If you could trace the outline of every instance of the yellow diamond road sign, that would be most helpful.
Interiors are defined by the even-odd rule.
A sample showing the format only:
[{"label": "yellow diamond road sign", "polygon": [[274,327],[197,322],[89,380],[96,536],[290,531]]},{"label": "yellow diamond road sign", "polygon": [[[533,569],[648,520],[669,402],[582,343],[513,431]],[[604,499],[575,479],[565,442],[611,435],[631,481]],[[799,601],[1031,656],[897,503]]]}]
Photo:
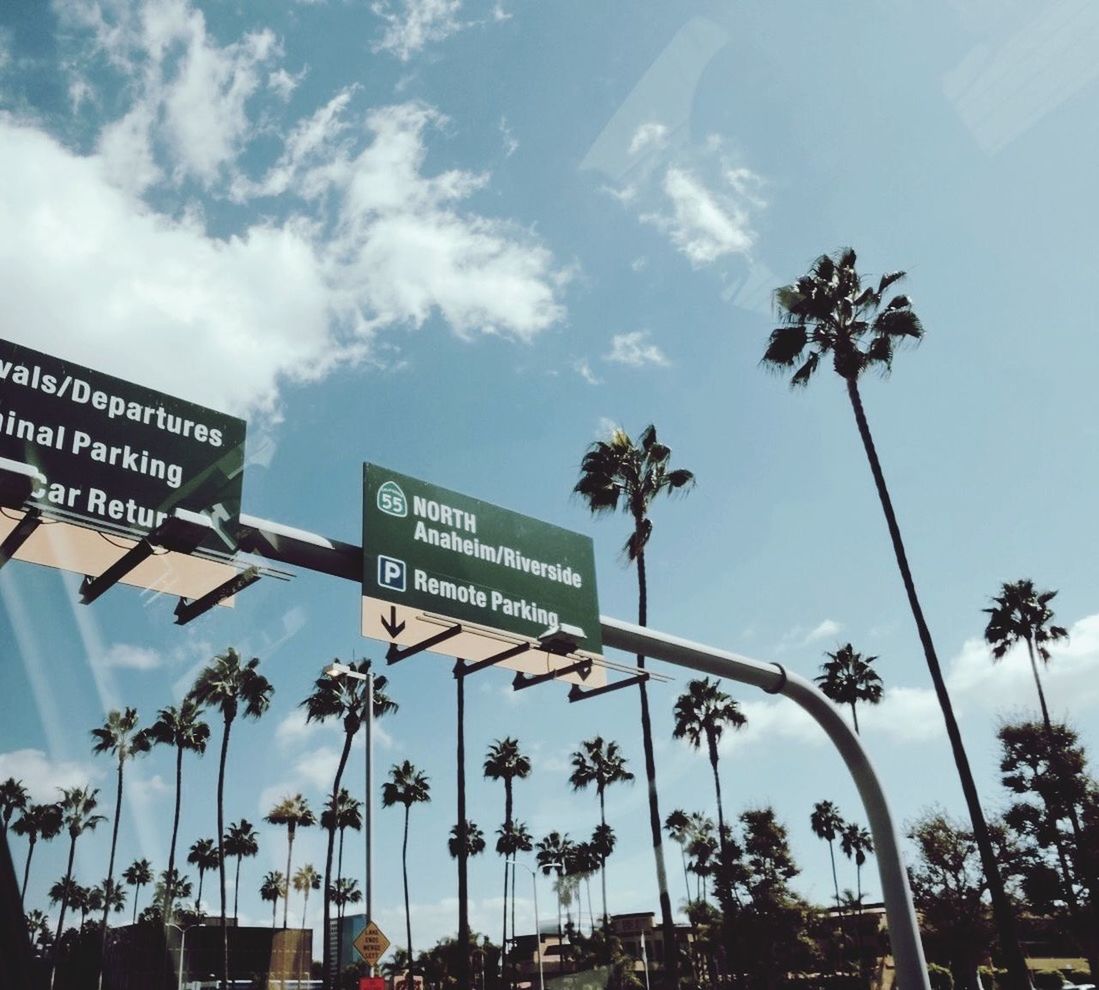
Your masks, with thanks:
[{"label": "yellow diamond road sign", "polygon": [[372,966],[383,956],[391,944],[389,940],[372,920],[359,934],[353,942],[355,948],[366,963]]}]

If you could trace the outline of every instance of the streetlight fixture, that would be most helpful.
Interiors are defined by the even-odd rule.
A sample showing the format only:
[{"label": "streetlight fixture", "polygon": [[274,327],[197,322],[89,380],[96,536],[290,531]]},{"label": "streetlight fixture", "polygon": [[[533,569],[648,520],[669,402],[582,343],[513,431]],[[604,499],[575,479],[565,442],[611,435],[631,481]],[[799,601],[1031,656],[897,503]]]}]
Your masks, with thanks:
[{"label": "streetlight fixture", "polygon": [[[539,990],[544,990],[543,958],[537,896],[537,871],[525,863],[519,863],[518,860],[513,860],[513,865],[521,866],[531,874],[535,917],[535,932],[539,978]],[[557,862],[549,862],[544,865],[548,867],[561,868],[561,864]],[[560,953],[560,945],[558,948]]]},{"label": "streetlight fixture", "polygon": [[183,986],[183,980],[185,953],[185,939],[187,932],[198,925],[191,925],[186,928],[180,926],[173,922],[168,922],[167,927],[176,929],[180,934],[180,943],[179,964],[177,984],[177,990],[182,990]]},{"label": "streetlight fixture", "polygon": [[[372,920],[372,886],[373,862],[372,851],[373,825],[372,805],[374,702],[374,675],[372,667],[365,673],[360,672],[341,662],[335,660],[323,669],[324,674],[331,678],[347,677],[366,682],[365,789],[364,799],[365,839],[365,902],[366,924],[370,924]],[[369,975],[374,976],[374,966],[369,966]],[[336,960],[336,967],[339,972],[340,960]],[[328,933],[324,932],[324,938],[328,939]],[[337,810],[333,806],[333,815]]]}]

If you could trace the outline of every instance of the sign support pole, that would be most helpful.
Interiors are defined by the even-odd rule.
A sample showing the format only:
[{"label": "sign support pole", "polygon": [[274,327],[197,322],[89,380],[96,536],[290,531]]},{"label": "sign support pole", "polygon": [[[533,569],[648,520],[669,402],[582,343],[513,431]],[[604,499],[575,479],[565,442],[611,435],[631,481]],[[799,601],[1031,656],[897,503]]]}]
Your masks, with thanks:
[{"label": "sign support pole", "polygon": [[[365,901],[366,923],[368,927],[373,919],[373,888],[372,884],[373,866],[373,764],[374,704],[374,675],[372,665],[367,674],[367,704],[365,754],[364,832],[366,845],[365,852]],[[369,965],[368,976],[374,977],[374,965]]]}]

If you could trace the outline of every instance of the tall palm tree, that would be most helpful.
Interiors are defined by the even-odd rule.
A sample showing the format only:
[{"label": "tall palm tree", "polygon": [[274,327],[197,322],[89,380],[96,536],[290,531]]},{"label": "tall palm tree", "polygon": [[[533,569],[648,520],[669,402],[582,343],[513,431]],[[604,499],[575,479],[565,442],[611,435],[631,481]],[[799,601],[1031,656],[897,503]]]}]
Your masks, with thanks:
[{"label": "tall palm tree", "polygon": [[203,838],[195,841],[191,846],[187,856],[187,862],[195,866],[198,872],[199,878],[198,892],[196,899],[196,912],[205,913],[202,909],[202,893],[204,872],[218,868],[220,861],[220,846],[213,838]]},{"label": "tall palm tree", "polygon": [[103,885],[97,885],[92,891],[96,910],[102,908],[109,912],[121,913],[125,908],[126,892],[120,881],[104,881]]},{"label": "tall palm tree", "polygon": [[[495,740],[488,750],[483,766],[483,772],[486,779],[503,781],[505,790],[505,814],[503,828],[505,834],[511,835],[513,819],[513,782],[517,779],[526,779],[531,774],[532,766],[529,757],[522,753],[517,739],[509,737],[499,740]],[[514,843],[509,839],[503,846],[513,851],[506,852],[497,841],[497,852],[505,857],[503,917],[501,948],[501,970],[506,972],[507,958],[507,916],[509,857],[513,861],[515,856]]]},{"label": "tall palm tree", "polygon": [[[323,674],[315,680],[313,692],[300,704],[307,710],[307,721],[323,722],[334,718],[342,720],[344,739],[328,805],[339,805],[340,785],[354,737],[365,723],[368,712],[367,701],[368,681],[345,675],[333,678]],[[399,707],[386,693],[388,679],[383,675],[374,675],[372,709],[374,717],[381,717],[397,711]],[[327,831],[325,877],[332,877],[335,829],[341,827],[335,818],[329,824],[322,813],[321,824]],[[323,900],[323,931],[328,932],[331,910],[329,892],[332,888],[331,883],[326,881]],[[371,661],[367,659],[360,662],[347,664],[351,671],[365,675],[371,671]],[[330,968],[329,942],[325,937],[323,949],[325,972]],[[342,928],[338,934],[337,952],[342,952]],[[341,829],[341,854],[342,858],[342,833]]]},{"label": "tall palm tree", "polygon": [[[291,864],[293,845],[298,827],[309,827],[316,824],[316,817],[305,798],[299,793],[285,797],[274,806],[264,819],[269,824],[286,826],[287,832],[287,860],[286,877],[292,877]],[[284,907],[283,929],[288,927],[288,906],[289,896],[287,892]]]},{"label": "tall palm tree", "polygon": [[[515,860],[519,852],[530,852],[533,848],[533,837],[524,822],[514,819],[509,827],[505,825],[497,830],[496,852],[505,858],[505,864],[510,857],[512,863],[511,876],[511,929],[513,941],[516,922],[516,873]],[[502,950],[501,959],[502,972],[507,959]]]},{"label": "tall palm tree", "polygon": [[403,805],[405,810],[402,852],[402,861],[408,954],[408,974],[410,987],[414,984],[413,952],[412,943],[407,864],[407,855],[410,809],[414,803],[425,803],[430,801],[430,789],[429,778],[420,771],[410,762],[406,760],[401,764],[394,765],[390,771],[390,780],[383,783],[382,796],[383,807],[391,807],[397,804]]},{"label": "tall palm tree", "polygon": [[1026,990],[1030,986],[1026,962],[1019,945],[1012,908],[1006,896],[983,810],[935,648],[920,605],[893,505],[869,427],[858,384],[859,377],[868,370],[889,371],[897,344],[921,339],[924,331],[907,295],[896,295],[883,305],[886,291],[905,275],[900,270],[883,275],[876,286],[862,286],[853,249],[844,248],[834,258],[822,254],[796,283],[779,288],[773,296],[783,324],[772,332],[761,363],[775,370],[792,370],[791,387],[807,385],[824,358],[831,357],[834,370],[843,379],[885,518],[898,566],[947,731],[991,895],[995,919],[1013,990]]},{"label": "tall palm tree", "polygon": [[825,841],[829,849],[834,888],[835,903],[838,909],[840,900],[834,852],[834,841],[847,827],[836,806],[831,801],[823,801],[815,804],[810,817],[810,826],[815,836]]},{"label": "tall palm tree", "polygon": [[865,862],[868,854],[873,851],[871,835],[867,829],[854,823],[848,823],[843,828],[841,834],[841,848],[846,858],[854,860],[856,867],[856,897],[858,924],[857,935],[857,948],[860,974],[864,969],[862,930],[863,899],[861,887],[861,869]]},{"label": "tall palm tree", "polygon": [[[581,462],[581,476],[573,490],[584,500],[593,514],[621,509],[631,516],[633,528],[623,548],[628,561],[636,562],[638,579],[638,624],[645,627],[648,616],[648,597],[645,550],[652,533],[652,524],[648,514],[653,502],[660,494],[685,493],[695,484],[694,474],[686,469],[669,469],[671,448],[658,441],[655,427],[650,425],[641,432],[638,445],[620,428],[615,428],[607,441],[597,441],[589,447]],[[665,867],[650,714],[646,680],[639,683],[642,730],[646,777],[649,794],[649,818],[659,892],[664,946],[675,946],[675,933]],[[673,950],[668,954],[667,986],[675,987],[677,954]],[[637,655],[638,668],[645,668],[645,657]]]},{"label": "tall palm tree", "polygon": [[[185,752],[192,752],[198,755],[204,754],[210,733],[209,725],[201,719],[201,709],[193,698],[187,697],[179,707],[167,706],[159,711],[156,719],[146,731],[147,738],[154,745],[165,745],[173,747],[176,751],[175,777],[176,781],[172,830],[169,849],[168,876],[175,876],[175,856],[181,807],[182,779],[182,760]],[[168,908],[162,908],[166,923],[171,921],[172,913]],[[174,903],[172,892],[166,889],[167,905]]]},{"label": "tall palm tree", "polygon": [[[340,883],[343,879],[342,864],[345,832],[348,827],[360,832],[363,826],[362,802],[354,799],[346,789],[341,786],[334,802],[333,795],[329,795],[320,817],[320,825],[331,835],[335,829],[338,833],[337,867],[335,884],[326,884],[325,897],[330,903],[326,917],[330,917],[333,900],[339,892],[343,898],[342,905],[348,903],[346,894]],[[336,960],[342,959],[343,931],[341,926],[337,926],[337,945]],[[342,917],[342,910],[337,903],[337,917]],[[361,892],[358,892],[358,901],[362,899]]]},{"label": "tall palm tree", "polygon": [[664,827],[669,837],[681,847],[681,857],[685,883],[688,907],[690,906],[691,898],[686,855],[686,848],[690,838],[690,819],[684,809],[673,809],[665,819]]},{"label": "tall palm tree", "polygon": [[337,918],[342,919],[344,915],[344,910],[347,904],[356,904],[362,902],[362,893],[358,888],[357,881],[353,878],[339,878],[330,894],[331,900],[337,909]]},{"label": "tall palm tree", "polygon": [[152,882],[151,863],[146,859],[142,858],[133,862],[122,874],[124,881],[129,885],[135,887],[132,923],[136,923],[138,902],[141,887]]},{"label": "tall palm tree", "polygon": [[994,660],[1001,660],[1013,646],[1020,642],[1026,644],[1046,732],[1051,733],[1051,721],[1039,673],[1038,657],[1047,665],[1052,657],[1047,644],[1067,640],[1069,632],[1063,627],[1051,624],[1054,616],[1049,604],[1058,591],[1038,591],[1030,578],[1013,582],[1006,582],[1001,585],[1001,594],[992,597],[995,606],[982,610],[990,616],[983,636],[991,648]]},{"label": "tall palm tree", "polygon": [[[606,829],[605,804],[605,789],[612,784],[634,781],[634,774],[626,768],[627,760],[622,754],[618,743],[614,741],[605,742],[600,736],[581,742],[581,749],[571,754],[572,770],[569,781],[574,791],[585,789],[594,783],[599,802],[601,825]],[[605,929],[609,924],[606,894],[606,860],[601,860],[603,923]]]},{"label": "tall palm tree", "polygon": [[303,894],[303,916],[302,929],[306,928],[307,909],[309,893],[312,890],[319,890],[321,886],[321,876],[311,864],[305,864],[295,873],[292,882],[294,890]]},{"label": "tall palm tree", "polygon": [[239,875],[242,858],[247,857],[255,857],[258,853],[258,836],[251,823],[242,818],[239,822],[230,824],[224,837],[222,846],[225,856],[236,858],[236,864],[234,882],[234,891],[233,912],[234,918],[238,917]]},{"label": "tall palm tree", "polygon": [[[146,734],[137,728],[138,716],[135,708],[128,707],[123,711],[111,710],[103,725],[92,730],[93,754],[111,754],[116,760],[116,798],[106,884],[106,889],[110,890],[114,880],[114,865],[121,812],[125,762],[137,755],[148,751],[151,744]],[[110,909],[109,898],[104,899],[102,925],[102,945],[106,944],[107,925]],[[102,986],[102,969],[100,965],[99,986]]]},{"label": "tall palm tree", "polygon": [[224,813],[224,786],[228,747],[232,725],[241,709],[245,717],[257,719],[269,708],[274,689],[266,677],[258,672],[259,658],[253,658],[244,664],[236,650],[231,647],[217,656],[199,674],[189,696],[196,704],[218,709],[223,719],[223,734],[220,752],[217,791],[217,833],[219,848],[220,917],[222,936],[222,980],[228,987],[228,943],[226,913],[225,857],[223,846],[225,832]]},{"label": "tall palm tree", "polygon": [[41,955],[43,950],[48,946],[52,938],[52,934],[46,914],[40,910],[34,909],[25,914],[28,935],[37,954]]},{"label": "tall palm tree", "polygon": [[825,695],[838,705],[848,705],[851,709],[855,732],[859,733],[856,703],[879,704],[884,696],[881,678],[870,665],[879,658],[875,656],[864,656],[853,649],[852,644],[848,642],[834,653],[826,652],[828,659],[821,667],[821,674],[814,679]]},{"label": "tall palm tree", "polygon": [[62,927],[66,908],[70,907],[76,910],[80,910],[81,903],[87,899],[87,890],[70,877],[62,877],[51,885],[47,894],[51,906],[60,904],[63,908],[59,918],[57,931],[59,935],[64,931]]},{"label": "tall palm tree", "polygon": [[27,806],[29,795],[21,780],[17,780],[12,776],[0,783],[0,836],[6,836],[9,824],[16,811],[20,811]]},{"label": "tall palm tree", "polygon": [[464,830],[457,824],[451,828],[448,840],[448,850],[452,858],[456,859],[460,853],[462,844],[464,839],[466,856],[475,856],[483,853],[486,847],[486,841],[482,829],[474,822],[466,820]]},{"label": "tall palm tree", "polygon": [[260,895],[262,900],[272,902],[272,930],[276,925],[276,918],[277,902],[286,895],[287,888],[286,879],[280,871],[271,871],[266,874],[260,888]]},{"label": "tall palm tree", "polygon": [[562,911],[562,883],[565,874],[566,860],[570,853],[572,843],[567,834],[552,831],[536,844],[536,861],[543,875],[556,877],[558,928],[559,945],[563,944]]},{"label": "tall palm tree", "polygon": [[13,832],[25,836],[28,841],[28,849],[21,892],[21,904],[24,899],[29,876],[31,861],[36,843],[39,839],[50,841],[60,833],[62,826],[62,812],[60,806],[55,804],[28,804],[11,827]]},{"label": "tall palm tree", "polygon": [[685,738],[698,750],[705,739],[714,781],[718,816],[718,837],[722,866],[727,866],[727,838],[718,768],[718,744],[727,726],[737,731],[748,722],[735,701],[720,689],[718,681],[706,678],[689,680],[686,692],[677,699],[674,709],[675,723],[672,736],[678,739]]},{"label": "tall palm tree", "polygon": [[174,869],[170,872],[166,869],[160,873],[154,888],[153,898],[154,904],[164,905],[164,919],[174,914],[181,901],[191,897],[193,888],[191,880],[186,876],[180,874],[178,870]]},{"label": "tall palm tree", "polygon": [[51,968],[50,984],[52,988],[56,967],[57,945],[59,945],[64,928],[64,920],[68,904],[67,892],[71,890],[73,866],[77,839],[85,832],[94,831],[98,824],[107,820],[105,816],[96,813],[98,790],[87,787],[61,788],[62,796],[60,803],[63,825],[70,837],[70,846],[60,902],[61,907],[57,929],[57,935]]}]

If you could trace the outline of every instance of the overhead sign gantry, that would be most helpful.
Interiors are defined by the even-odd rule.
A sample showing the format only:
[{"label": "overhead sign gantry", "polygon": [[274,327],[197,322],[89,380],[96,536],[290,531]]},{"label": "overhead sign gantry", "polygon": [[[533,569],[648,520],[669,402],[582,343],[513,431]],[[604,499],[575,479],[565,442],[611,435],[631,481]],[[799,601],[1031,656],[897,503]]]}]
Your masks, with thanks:
[{"label": "overhead sign gantry", "polygon": [[390,663],[425,649],[465,659],[471,668],[498,664],[521,672],[517,687],[543,679],[560,679],[597,688],[605,683],[592,540],[588,537],[376,465],[364,465],[362,635],[391,642]]}]

